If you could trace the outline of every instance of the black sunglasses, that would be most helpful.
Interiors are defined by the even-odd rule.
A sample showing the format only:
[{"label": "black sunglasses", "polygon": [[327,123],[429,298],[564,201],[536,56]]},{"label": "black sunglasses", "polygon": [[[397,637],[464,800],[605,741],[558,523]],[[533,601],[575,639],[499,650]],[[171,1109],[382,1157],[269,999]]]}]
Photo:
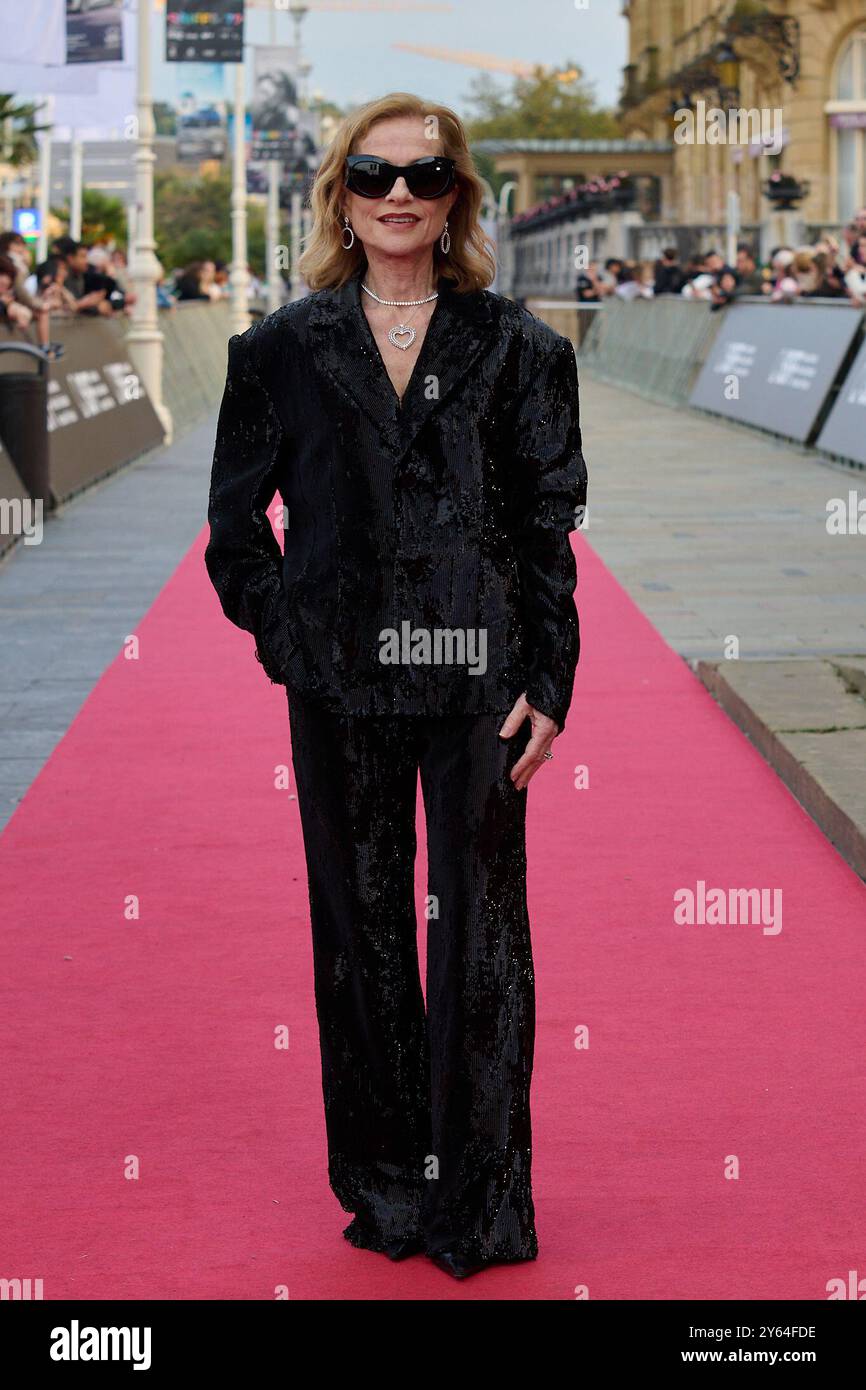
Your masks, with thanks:
[{"label": "black sunglasses", "polygon": [[398,177],[403,177],[411,194],[422,199],[437,199],[450,191],[455,181],[455,164],[453,159],[436,156],[426,157],[406,166],[398,166],[376,157],[358,154],[346,158],[345,185],[351,191],[365,198],[382,198],[390,192]]}]

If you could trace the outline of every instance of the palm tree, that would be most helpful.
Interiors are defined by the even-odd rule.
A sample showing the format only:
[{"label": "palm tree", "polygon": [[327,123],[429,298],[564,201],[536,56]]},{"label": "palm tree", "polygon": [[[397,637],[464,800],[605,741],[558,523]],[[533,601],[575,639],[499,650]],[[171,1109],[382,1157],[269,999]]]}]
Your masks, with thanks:
[{"label": "palm tree", "polygon": [[37,133],[50,128],[49,123],[39,124],[36,119],[41,107],[39,103],[18,102],[13,94],[0,94],[0,158],[3,162],[16,166],[33,162],[37,155]]}]

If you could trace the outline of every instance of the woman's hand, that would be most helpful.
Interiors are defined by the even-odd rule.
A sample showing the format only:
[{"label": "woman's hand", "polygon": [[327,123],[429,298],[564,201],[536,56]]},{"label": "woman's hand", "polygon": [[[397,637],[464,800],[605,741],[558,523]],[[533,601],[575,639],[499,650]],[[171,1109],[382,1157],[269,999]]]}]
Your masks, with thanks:
[{"label": "woman's hand", "polygon": [[529,704],[524,694],[520,696],[499,731],[499,736],[506,739],[515,735],[527,717],[531,720],[531,735],[525,751],[509,774],[516,790],[523,790],[541,766],[548,761],[545,757],[559,731],[559,727],[553,719],[542,714]]}]

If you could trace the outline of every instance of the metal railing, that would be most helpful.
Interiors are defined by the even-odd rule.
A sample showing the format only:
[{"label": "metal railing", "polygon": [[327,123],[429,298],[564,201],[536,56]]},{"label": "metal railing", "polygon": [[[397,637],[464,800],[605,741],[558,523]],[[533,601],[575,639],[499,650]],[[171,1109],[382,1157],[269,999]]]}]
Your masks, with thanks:
[{"label": "metal railing", "polygon": [[694,381],[707,356],[723,317],[708,304],[665,296],[657,300],[640,300],[628,303],[613,299],[606,300],[601,313],[595,316],[579,352],[580,365],[594,378],[622,386],[667,405],[687,402]]}]

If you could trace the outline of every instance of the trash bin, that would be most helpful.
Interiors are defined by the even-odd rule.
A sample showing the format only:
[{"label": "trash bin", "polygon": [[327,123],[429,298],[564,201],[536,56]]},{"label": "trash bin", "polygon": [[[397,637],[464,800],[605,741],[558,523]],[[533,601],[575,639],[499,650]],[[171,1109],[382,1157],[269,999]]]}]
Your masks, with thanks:
[{"label": "trash bin", "polygon": [[46,511],[53,505],[50,478],[48,429],[47,425],[48,359],[41,350],[29,344],[17,343],[0,343],[0,354],[16,353],[32,359],[36,370],[18,372],[0,371],[0,438],[18,474],[33,499],[41,499]]}]

